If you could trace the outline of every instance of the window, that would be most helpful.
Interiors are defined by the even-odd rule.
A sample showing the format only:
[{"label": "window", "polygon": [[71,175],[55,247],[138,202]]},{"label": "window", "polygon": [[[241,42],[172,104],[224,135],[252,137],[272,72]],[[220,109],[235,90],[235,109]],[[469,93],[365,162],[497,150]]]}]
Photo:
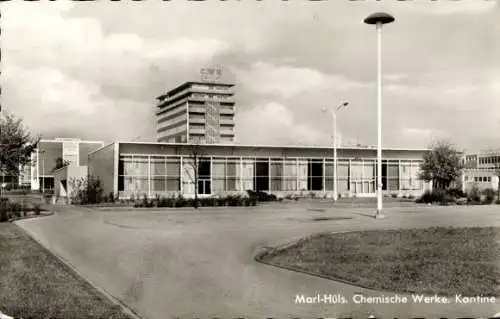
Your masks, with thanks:
[{"label": "window", "polygon": [[477,182],[479,182],[479,177],[475,176],[477,177],[474,177],[474,181]]},{"label": "window", "polygon": [[465,175],[464,177],[464,181],[468,182],[466,181],[468,181],[468,176]]},{"label": "window", "polygon": [[487,179],[487,182],[491,182],[491,177],[490,175]]}]

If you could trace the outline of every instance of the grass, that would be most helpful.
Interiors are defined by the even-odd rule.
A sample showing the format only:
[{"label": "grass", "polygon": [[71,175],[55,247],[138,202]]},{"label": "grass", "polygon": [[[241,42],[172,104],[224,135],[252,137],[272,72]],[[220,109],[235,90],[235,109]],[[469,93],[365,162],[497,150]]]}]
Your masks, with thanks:
[{"label": "grass", "polygon": [[275,249],[256,257],[258,260],[274,265],[344,281],[367,288],[397,292],[436,294],[451,296],[458,294],[465,296],[500,296],[500,273],[498,267],[500,260],[500,228],[455,228],[433,227],[434,228],[387,231],[372,231],[331,234],[322,234],[301,240],[295,244],[282,249]]},{"label": "grass", "polygon": [[14,223],[0,223],[0,311],[10,316],[28,318],[129,318],[118,306],[114,305],[103,296],[89,284],[78,276],[70,269],[18,228]]}]

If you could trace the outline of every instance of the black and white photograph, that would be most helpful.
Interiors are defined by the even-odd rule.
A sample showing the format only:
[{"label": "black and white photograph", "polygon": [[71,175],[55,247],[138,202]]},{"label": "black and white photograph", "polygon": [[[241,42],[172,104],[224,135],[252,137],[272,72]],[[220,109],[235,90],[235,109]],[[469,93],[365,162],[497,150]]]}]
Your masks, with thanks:
[{"label": "black and white photograph", "polygon": [[286,319],[500,318],[500,1],[494,0],[155,0],[38,1],[3,0],[0,9],[0,319]]}]

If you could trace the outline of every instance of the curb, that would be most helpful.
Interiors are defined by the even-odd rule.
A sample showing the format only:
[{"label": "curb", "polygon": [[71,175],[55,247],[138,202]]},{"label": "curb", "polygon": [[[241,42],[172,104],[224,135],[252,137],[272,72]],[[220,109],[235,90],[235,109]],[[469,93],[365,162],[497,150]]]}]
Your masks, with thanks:
[{"label": "curb", "polygon": [[103,288],[95,284],[91,281],[85,276],[74,266],[68,261],[58,254],[47,247],[40,241],[36,237],[36,236],[29,231],[18,225],[14,223],[20,230],[26,234],[42,247],[46,251],[50,254],[54,256],[78,276],[103,295],[110,301],[112,305],[118,306],[125,314],[129,316],[133,319],[143,319],[139,314],[137,310],[132,307],[127,305],[123,302],[112,295]]}]

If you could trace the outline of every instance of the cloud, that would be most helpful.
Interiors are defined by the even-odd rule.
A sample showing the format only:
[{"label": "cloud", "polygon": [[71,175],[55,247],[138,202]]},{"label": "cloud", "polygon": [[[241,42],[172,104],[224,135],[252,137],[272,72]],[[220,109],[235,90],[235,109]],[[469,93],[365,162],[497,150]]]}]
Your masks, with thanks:
[{"label": "cloud", "polygon": [[273,144],[296,145],[326,145],[329,135],[308,125],[303,124],[296,120],[289,109],[284,105],[274,102],[269,102],[258,106],[250,110],[237,114],[235,119],[238,136],[238,142],[246,144]]},{"label": "cloud", "polygon": [[454,136],[463,145],[500,143],[494,139],[500,127],[500,44],[497,40],[500,27],[498,1],[463,0],[459,1],[329,1],[305,2],[238,1],[187,3],[180,1],[144,1],[140,5],[124,1],[115,3],[95,2],[90,5],[59,1],[44,3],[13,1],[2,4],[2,101],[5,108],[24,119],[31,128],[44,134],[72,134],[77,137],[110,140],[140,137],[155,139],[155,97],[185,81],[199,79],[198,69],[208,64],[223,63],[225,70],[225,81],[236,83],[237,119],[236,138],[249,142],[294,144],[299,142],[329,144],[331,122],[320,111],[322,106],[332,106],[347,100],[351,105],[339,115],[339,126],[346,135],[359,137],[359,142],[365,144],[376,143],[376,31],[361,22],[371,12],[383,10],[395,15],[397,22],[384,30],[384,145],[423,147],[429,143],[419,137],[438,133],[426,131],[431,127],[439,128],[445,136]]},{"label": "cloud", "polygon": [[[228,44],[218,38],[193,38],[181,37],[160,41],[130,33],[105,33],[100,21],[92,17],[70,18],[66,16],[74,6],[58,2],[52,6],[30,3],[26,5],[7,5],[2,17],[2,53],[3,103],[6,109],[23,117],[32,130],[42,132],[70,131],[77,136],[88,134],[90,126],[102,134],[101,139],[120,139],[141,134],[145,128],[150,127],[149,134],[154,136],[154,97],[163,93],[166,73],[152,72],[152,65],[163,71],[180,72],[183,65],[208,63],[215,55],[229,48]],[[180,79],[170,78],[173,83]]]},{"label": "cloud", "polygon": [[334,90],[337,91],[344,91],[368,86],[366,84],[354,82],[341,75],[327,75],[316,70],[304,67],[298,67],[287,65],[281,66],[263,62],[256,62],[247,69],[236,70],[236,73],[243,85],[247,87],[256,94],[264,94],[277,95],[286,98],[291,98],[303,93],[311,94],[313,92],[322,92]]}]

